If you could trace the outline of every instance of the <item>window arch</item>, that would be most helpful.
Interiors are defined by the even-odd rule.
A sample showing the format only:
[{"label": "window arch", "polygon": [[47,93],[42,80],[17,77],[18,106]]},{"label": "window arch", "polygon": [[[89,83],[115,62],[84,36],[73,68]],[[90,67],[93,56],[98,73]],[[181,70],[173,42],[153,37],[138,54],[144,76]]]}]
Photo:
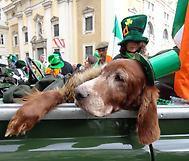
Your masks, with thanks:
[{"label": "window arch", "polygon": [[148,37],[150,40],[151,38],[154,39],[154,29],[152,24],[149,20],[147,27],[147,31]]},{"label": "window arch", "polygon": [[59,35],[59,18],[55,16],[54,15],[51,19],[52,29],[54,37],[58,37]]},{"label": "window arch", "polygon": [[36,33],[38,37],[41,37],[43,33],[43,16],[42,16],[38,14],[36,14],[36,16],[34,18],[36,30]]},{"label": "window arch", "polygon": [[39,22],[37,24],[37,31],[38,35],[42,34],[42,24],[43,23]]},{"label": "window arch", "polygon": [[18,45],[18,33],[15,31],[14,30],[12,34],[13,36],[13,47],[17,47]]},{"label": "window arch", "polygon": [[23,26],[22,31],[23,31],[25,43],[28,43],[28,30],[27,26]]},{"label": "window arch", "polygon": [[167,29],[164,29],[163,34],[163,38],[164,40],[168,40],[168,33]]}]

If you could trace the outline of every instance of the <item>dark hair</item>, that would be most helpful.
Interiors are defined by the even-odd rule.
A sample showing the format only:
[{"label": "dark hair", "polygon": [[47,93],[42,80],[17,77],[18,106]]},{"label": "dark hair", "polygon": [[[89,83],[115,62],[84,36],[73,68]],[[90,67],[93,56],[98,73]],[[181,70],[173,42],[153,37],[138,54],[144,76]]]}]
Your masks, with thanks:
[{"label": "dark hair", "polygon": [[76,65],[76,69],[77,67],[78,69],[83,65],[79,63],[79,64]]},{"label": "dark hair", "polygon": [[54,51],[53,54],[59,54],[57,55],[61,56],[61,53],[56,51]]}]

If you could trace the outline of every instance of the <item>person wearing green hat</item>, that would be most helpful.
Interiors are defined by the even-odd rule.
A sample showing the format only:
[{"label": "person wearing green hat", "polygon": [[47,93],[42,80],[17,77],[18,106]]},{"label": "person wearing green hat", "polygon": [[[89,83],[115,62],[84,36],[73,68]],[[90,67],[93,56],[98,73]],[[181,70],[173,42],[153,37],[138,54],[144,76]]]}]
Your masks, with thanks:
[{"label": "person wearing green hat", "polygon": [[55,52],[52,54],[58,54],[60,58],[64,63],[64,65],[61,69],[61,72],[64,76],[68,74],[73,74],[74,70],[73,71],[73,66],[71,65],[72,64],[67,61],[63,60],[63,59],[60,52]]},{"label": "person wearing green hat", "polygon": [[21,78],[20,79],[20,74],[18,70],[18,67],[20,63],[18,60],[17,56],[14,54],[9,54],[8,58],[7,56],[8,63],[8,67],[12,73],[13,74],[13,78],[14,76],[16,80],[20,80]]},{"label": "person wearing green hat", "polygon": [[55,76],[55,77],[63,75],[61,76],[64,76],[68,74],[68,73],[72,74],[73,73],[73,69],[71,64],[68,62],[62,59],[60,53],[56,52],[52,53],[54,54],[49,55],[48,59],[49,65],[47,69],[46,70],[46,75],[50,75],[48,74]]},{"label": "person wearing green hat", "polygon": [[52,54],[48,56],[48,59],[49,65],[46,69],[46,75],[54,75],[52,76],[57,77],[60,73],[61,75],[61,68],[64,67],[64,62],[61,60],[59,55],[57,54]]},{"label": "person wearing green hat", "polygon": [[17,62],[17,56],[13,54],[9,54],[8,58],[7,56],[8,64],[9,68],[11,68],[15,67],[15,63]]},{"label": "person wearing green hat", "polygon": [[117,44],[121,46],[120,50],[120,54],[116,55],[113,59],[126,58],[131,58],[133,57],[135,53],[140,53],[138,54],[146,55],[146,45],[147,45],[149,41],[148,38],[144,37],[143,34],[146,26],[147,20],[147,16],[142,14],[138,15],[135,15],[124,18],[121,23],[123,36],[123,40]]},{"label": "person wearing green hat", "polygon": [[9,54],[9,56],[7,57],[9,61],[11,61],[15,63],[16,63],[17,59],[17,56],[13,54]]}]

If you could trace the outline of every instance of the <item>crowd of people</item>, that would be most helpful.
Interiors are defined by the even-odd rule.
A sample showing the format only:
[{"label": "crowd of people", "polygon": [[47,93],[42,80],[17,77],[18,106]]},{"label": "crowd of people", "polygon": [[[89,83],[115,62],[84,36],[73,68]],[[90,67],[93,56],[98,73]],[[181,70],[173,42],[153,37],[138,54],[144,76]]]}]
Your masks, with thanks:
[{"label": "crowd of people", "polygon": [[[93,55],[88,55],[85,60],[84,63],[72,64],[63,59],[59,52],[55,52],[49,55],[48,56],[46,61],[44,53],[40,55],[38,60],[33,60],[29,69],[28,68],[28,62],[23,60],[18,60],[15,54],[11,54],[7,57],[8,61],[8,67],[14,72],[16,76],[20,78],[24,81],[29,77],[29,70],[31,70],[36,76],[39,81],[43,76],[47,76],[49,75],[53,76],[57,78],[62,78],[68,74],[73,74],[77,72],[81,72],[86,69],[95,67],[100,66],[111,61],[108,56],[107,53],[108,46],[108,42],[104,41],[100,42],[96,45],[95,51]],[[119,44],[120,46],[120,54],[116,55],[112,60],[123,58],[132,58],[135,53],[139,53],[144,55],[148,57],[148,55],[146,52],[146,46],[148,42],[148,38],[144,37],[143,33],[146,26],[147,17],[144,15],[137,15],[128,17],[122,20],[121,25],[122,25],[123,39]],[[133,22],[129,24],[126,22]]]},{"label": "crowd of people", "polygon": [[36,77],[40,80],[42,78],[41,73],[45,76],[51,75],[57,78],[62,78],[68,74],[73,74],[77,72],[81,72],[89,68],[96,67],[105,63],[106,63],[106,59],[108,44],[108,42],[100,42],[97,46],[94,55],[88,55],[84,61],[83,63],[73,64],[70,63],[62,58],[60,52],[55,52],[49,55],[46,61],[44,54],[40,55],[38,60],[27,61],[26,57],[26,61],[18,59],[18,57],[14,54],[10,54],[7,58],[8,65],[4,65],[14,73],[14,77],[19,80],[20,79],[24,81],[26,81],[29,76],[29,70],[31,70],[35,73]]}]

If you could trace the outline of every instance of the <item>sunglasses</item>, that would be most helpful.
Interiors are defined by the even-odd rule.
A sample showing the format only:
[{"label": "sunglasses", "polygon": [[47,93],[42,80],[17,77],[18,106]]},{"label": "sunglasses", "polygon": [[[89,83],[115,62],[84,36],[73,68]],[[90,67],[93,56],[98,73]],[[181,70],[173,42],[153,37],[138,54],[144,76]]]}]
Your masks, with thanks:
[{"label": "sunglasses", "polygon": [[103,52],[106,51],[106,48],[102,48],[98,49],[99,52]]}]

